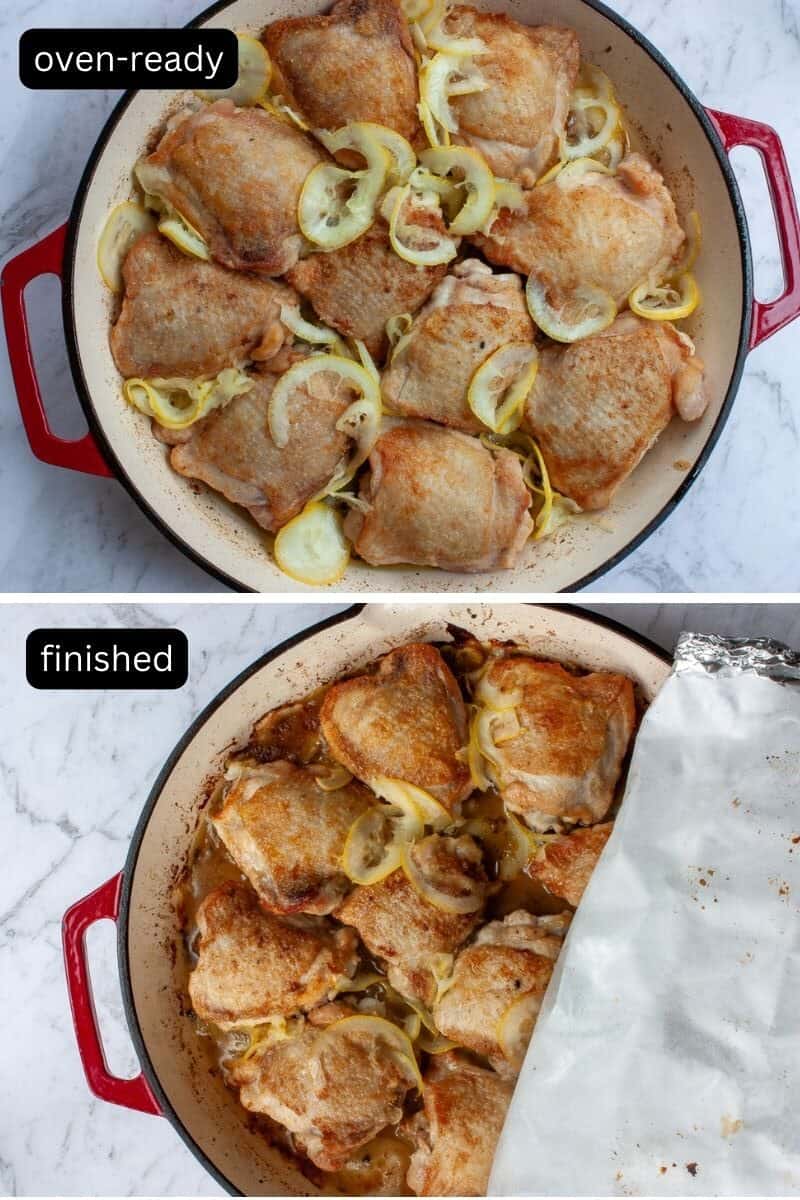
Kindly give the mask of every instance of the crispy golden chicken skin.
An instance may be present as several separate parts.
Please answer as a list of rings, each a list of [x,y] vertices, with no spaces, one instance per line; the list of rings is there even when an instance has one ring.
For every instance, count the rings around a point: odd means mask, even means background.
[[[459,1045],[487,1058],[503,1077],[514,1077],[520,1069],[569,920],[567,915],[537,917],[521,910],[481,927],[473,943],[457,953],[451,979],[433,1010],[435,1024],[444,1035]]]
[[[457,37],[479,37],[488,50],[474,59],[484,82],[490,85],[485,90],[452,98],[451,105],[460,127],[454,141],[470,145],[482,153],[497,176],[520,179],[532,184],[557,157],[558,139],[564,132],[571,94],[577,78],[580,62],[580,46],[573,30],[552,26],[524,26],[503,13],[481,12],[469,6],[455,6],[447,18],[444,28]]]
[[[457,756],[467,741],[467,721],[464,703],[457,683],[438,650],[426,643],[405,645],[381,658],[376,672],[336,683],[327,691],[320,715],[322,729],[333,756],[358,778],[368,783],[381,776],[402,780],[427,790],[452,813],[471,790],[469,771]]]
[[[345,530],[359,556],[372,565],[410,564],[439,567],[449,571],[478,572],[513,567],[534,526],[529,512],[530,496],[524,484],[520,460],[507,450],[490,451],[479,440],[461,433],[421,422],[393,427],[378,439],[369,458],[370,471],[361,484],[360,496],[371,506],[368,512],[350,511],[345,521]]]
[[[322,321],[345,335],[363,340],[376,361],[383,361],[387,346],[386,323],[393,316],[417,311],[446,273],[446,265],[428,267],[418,266],[405,262],[391,248],[386,221],[379,217],[366,234],[338,251],[312,254],[298,263],[287,276],[293,287],[309,300]]]
[[[336,431],[336,424],[354,397],[337,375],[325,373],[313,379],[313,394],[304,387],[296,391],[289,401],[290,436],[286,447],[277,448],[270,435],[267,420],[269,401],[277,377],[272,375],[255,376],[255,386],[183,433],[171,454],[171,464],[179,474],[205,482],[232,502],[246,508],[262,528],[275,532],[302,509],[308,500],[330,481],[349,444],[346,434]]]
[[[304,1011],[326,999],[342,977],[353,974],[357,964],[357,940],[350,929],[329,930],[306,928],[265,913],[249,888],[229,881],[207,895],[196,912],[200,938],[198,961],[189,978],[189,991],[195,1013],[203,1020],[209,1021],[225,1030],[240,1024],[255,1024],[275,1015],[285,1016]]]
[[[633,153],[622,160],[615,175],[609,176],[593,171],[582,174],[565,173],[525,193],[524,211],[501,210],[488,236],[478,234],[472,239],[492,262],[535,277],[544,285],[554,306],[582,283],[606,290],[621,307],[633,289],[652,273],[660,278],[681,249],[685,236],[677,221],[674,202],[660,174],[641,155]]]
[[[214,259],[229,267],[274,276],[283,274],[297,262],[304,242],[297,223],[297,206],[302,186],[309,172],[328,155],[317,143],[289,122],[258,108],[238,108],[224,99],[182,119],[168,129],[155,152],[137,165],[137,177],[145,190],[166,200],[203,236]]]
[[[276,1120],[293,1134],[296,1146],[321,1169],[331,1171],[344,1167],[355,1151],[387,1126],[400,1122],[406,1095],[415,1084],[414,1072],[398,1052],[393,1040],[384,1036],[376,1022],[372,1028],[359,1017],[343,1016],[321,1029],[309,1025],[297,1036],[265,1048],[234,1068],[231,1080],[240,1086],[240,1102],[248,1109]]]
[[[343,923],[354,927],[368,950],[386,964],[389,982],[403,995],[431,1005],[437,990],[437,978],[441,973],[441,955],[451,955],[470,935],[481,919],[481,910],[471,913],[449,913],[427,901],[409,880],[403,870],[398,869],[379,883],[355,888],[333,915]],[[423,876],[435,882],[437,888],[455,896],[462,895],[465,889],[489,892],[482,864],[482,851],[470,836],[455,838],[433,835],[417,843],[411,852]]]
[[[578,828],[566,835],[559,836],[546,844],[526,868],[526,873],[541,882],[552,894],[565,900],[571,905],[577,907],[613,829],[613,821],[585,828]]]
[[[236,273],[214,264],[184,255],[156,232],[140,236],[127,255],[123,266],[124,296],[121,311],[111,333],[111,347],[117,367],[125,378],[197,378],[214,376],[227,367],[240,367],[252,358],[269,359],[281,349],[286,335],[280,320],[280,306],[297,307],[297,295],[284,285]]]
[[[578,677],[567,672],[561,665],[512,655],[492,662],[485,677],[488,684],[514,705],[521,732],[496,747],[497,767],[493,768],[505,806],[520,816],[531,828],[541,831],[601,821],[608,813],[635,723],[634,685],[622,675],[596,673]]]
[[[408,1120],[403,1128],[416,1144],[407,1177],[408,1184],[418,1196],[486,1196],[494,1154],[513,1092],[511,1082],[453,1052],[447,1052],[432,1059],[424,1076],[423,1109]]]
[[[467,406],[467,393],[473,373],[481,363],[500,347],[510,342],[533,343],[534,331],[518,276],[513,274],[496,275],[483,263],[473,258],[459,263],[439,285],[417,318],[382,378],[382,392],[391,410],[404,416],[427,419],[467,432],[480,432],[486,430]]]
[[[687,420],[699,419],[706,407],[702,361],[695,356],[691,341],[669,324],[641,320],[627,311],[607,331],[565,347],[550,346],[541,353],[539,371],[525,407],[524,427],[536,438],[546,462],[553,487],[586,510],[605,509],[620,486],[643,458],[676,412]]]
[[[339,0],[326,15],[292,18],[274,22],[265,28],[263,39],[273,64],[272,91],[301,113],[311,127],[335,130],[353,121],[369,121],[386,125],[411,140],[418,130],[416,65],[407,21],[397,0]]]
[[[310,771],[282,760],[247,772],[232,785],[211,823],[235,862],[251,882],[265,908],[276,913],[302,912],[321,915],[330,913],[343,898],[350,886],[340,867],[343,845],[351,824],[372,802],[367,790],[355,785],[324,792]]]

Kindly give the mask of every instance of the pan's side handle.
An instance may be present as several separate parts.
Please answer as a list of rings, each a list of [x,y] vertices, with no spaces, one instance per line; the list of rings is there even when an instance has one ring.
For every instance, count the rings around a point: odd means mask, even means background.
[[[64,916],[62,924],[63,947],[70,1003],[80,1056],[88,1085],[93,1094],[103,1100],[145,1113],[161,1115],[161,1109],[143,1074],[131,1079],[120,1079],[111,1074],[106,1063],[95,1012],[86,956],[85,939],[88,928],[102,918],[117,921],[123,877],[121,872],[72,906]]]
[[[708,113],[717,129],[726,152],[737,146],[747,146],[757,151],[763,162],[777,227],[786,284],[785,292],[771,303],[754,302],[750,349],[754,348],[800,316],[800,217],[783,146],[777,132],[768,125],[745,118],[709,109]]]
[[[59,438],[50,427],[38,383],[31,349],[24,295],[25,289],[32,280],[42,275],[53,274],[63,281],[63,258],[67,226],[63,225],[7,262],[0,277],[4,321],[10,362],[23,422],[32,451],[39,460],[49,464],[100,476],[113,475],[90,432],[76,441]]]

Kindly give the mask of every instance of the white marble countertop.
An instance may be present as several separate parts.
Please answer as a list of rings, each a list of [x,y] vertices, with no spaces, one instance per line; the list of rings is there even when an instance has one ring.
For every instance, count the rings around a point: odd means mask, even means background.
[[[132,830],[159,768],[194,717],[237,673],[278,642],[338,610],[333,606],[264,605],[248,601],[234,604],[128,606],[4,605],[0,618],[7,653],[0,658],[0,772],[3,821],[0,842],[0,1002],[6,1034],[0,1059],[0,1194],[45,1195],[213,1195],[220,1191],[165,1120],[136,1114],[91,1098],[81,1071],[70,1018],[61,956],[60,921],[65,910],[123,867]],[[180,692],[36,692],[24,683],[24,642],[33,627],[85,626],[174,626],[184,629],[190,641],[190,680]],[[736,635],[770,635],[800,647],[800,606],[620,606],[602,610],[669,649],[682,628]],[[118,1073],[135,1073],[135,1062],[120,1003],[113,928],[104,922],[92,930],[89,943],[96,998],[110,1063]]]
[[[732,415],[708,465],[686,499],[646,543],[594,586],[594,591],[793,591],[797,586],[797,530],[800,523],[800,493],[794,485],[800,445],[797,400],[800,387],[797,325],[751,355]],[[0,393],[2,511],[14,516],[0,525],[0,570],[5,591],[193,592],[223,590],[154,529],[119,484],[45,466],[33,459],[23,433],[7,363],[2,355]],[[705,104],[772,123],[780,131],[796,181],[800,179],[800,126],[797,121],[796,81],[800,73],[800,0],[704,0],[616,0],[614,7],[632,20],[666,55]],[[43,235],[66,218],[85,160],[117,96],[110,93],[33,93],[10,81],[0,113],[0,139],[4,169],[0,178],[0,258]],[[58,429],[74,437],[83,422],[66,361],[54,282],[40,283],[34,323],[48,403]],[[757,161],[750,152],[736,152],[735,160],[751,223],[759,295],[768,297],[779,292],[780,271],[770,210]],[[32,26],[91,25],[101,17],[81,0],[31,0],[15,6],[7,1],[0,4],[0,44],[9,79],[16,77],[16,40],[22,30]],[[107,25],[184,23],[202,8],[202,0],[105,0],[101,18]]]

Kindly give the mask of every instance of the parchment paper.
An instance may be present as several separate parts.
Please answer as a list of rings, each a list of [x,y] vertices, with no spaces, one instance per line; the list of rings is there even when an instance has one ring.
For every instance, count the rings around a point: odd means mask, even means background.
[[[800,1195],[800,657],[778,645],[682,635],[673,672],[640,728],[621,814],[573,923],[539,1018],[496,1155],[489,1192],[495,1195]]]

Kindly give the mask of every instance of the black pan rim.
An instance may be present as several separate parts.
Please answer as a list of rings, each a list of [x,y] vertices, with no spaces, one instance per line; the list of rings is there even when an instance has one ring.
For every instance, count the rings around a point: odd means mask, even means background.
[[[228,698],[246,681],[265,666],[318,633],[348,621],[358,619],[368,604],[358,603],[309,626],[270,649],[244,669],[211,700],[189,726],[174,747],[152,786],[133,832],[124,868],[117,928],[117,955],[123,1006],[129,1031],[142,1072],[164,1115],[193,1155],[229,1195],[243,1195],[216,1166],[189,1132],[174,1109],[161,1085],[141,1031],[132,989],[127,931],[129,918],[132,886],[141,847],[152,814],[175,765],[201,729]],[[576,616],[589,624],[599,625],[640,646],[666,665],[672,664],[672,656],[650,639],[610,617],[574,604],[548,604],[520,603],[520,607],[538,608]]]
[[[580,0],[618,27],[640,46],[673,83],[698,120],[714,153],[726,184],[739,234],[744,295],[738,349],[730,382],[720,411],[697,460],[672,496],[653,518],[618,552],[592,571],[561,590],[565,594],[575,593],[597,581],[621,563],[662,525],[689,491],[708,461],[726,425],[740,385],[750,345],[754,292],[752,255],[747,218],[735,174],[708,112],[661,52],[629,22],[600,0]],[[90,430],[115,477],[154,526],[185,556],[215,579],[235,591],[247,593],[257,590],[224,572],[175,532],[160,513],[145,499],[118,459],[100,423],[83,371],[75,330],[73,285],[77,239],[86,197],[99,161],[120,120],[137,93],[131,90],[124,94],[110,115],[91,153],[77,189],[69,220],[65,247],[62,295],[62,313],[68,356],[75,387]],[[198,26],[229,6],[235,0],[218,0],[187,24],[189,28]]]

